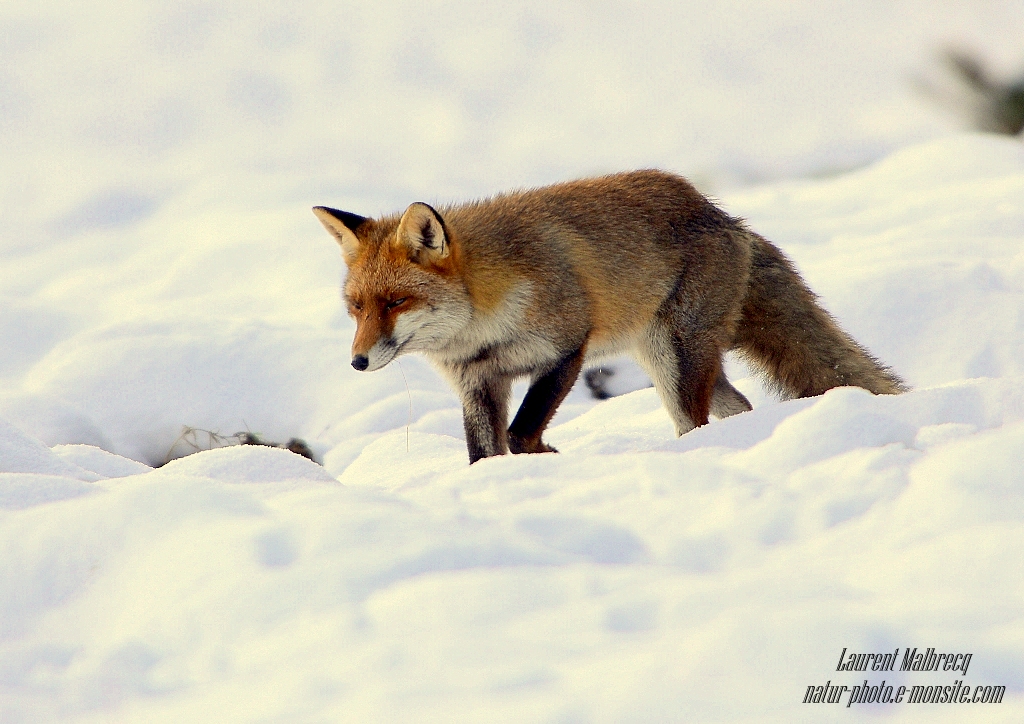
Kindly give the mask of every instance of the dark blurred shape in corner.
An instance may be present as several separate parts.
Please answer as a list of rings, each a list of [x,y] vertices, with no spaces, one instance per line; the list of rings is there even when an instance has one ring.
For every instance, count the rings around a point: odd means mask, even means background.
[[[1024,75],[1008,82],[996,79],[976,55],[961,49],[948,48],[941,53],[942,65],[944,72],[939,79],[918,78],[915,83],[921,91],[937,103],[967,117],[972,126],[978,130],[1018,136],[1024,128]]]

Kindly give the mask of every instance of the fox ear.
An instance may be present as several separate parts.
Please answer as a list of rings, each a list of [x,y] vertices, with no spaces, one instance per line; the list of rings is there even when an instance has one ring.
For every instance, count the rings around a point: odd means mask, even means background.
[[[418,202],[410,205],[401,218],[397,231],[396,242],[407,251],[411,259],[416,262],[431,261],[438,261],[449,256],[450,244],[445,223],[437,211],[427,204]]]
[[[347,264],[351,265],[357,257],[361,243],[354,231],[367,220],[366,218],[350,213],[327,207],[318,206],[311,209],[329,233],[336,238],[341,247],[344,260]]]

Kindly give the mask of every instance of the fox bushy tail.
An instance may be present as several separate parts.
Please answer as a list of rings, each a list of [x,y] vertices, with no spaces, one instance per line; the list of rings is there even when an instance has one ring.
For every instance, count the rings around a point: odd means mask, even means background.
[[[876,394],[898,394],[909,389],[902,380],[841,329],[829,313],[818,304],[816,296],[806,285],[792,264],[776,246],[750,231],[752,245],[751,276],[734,342],[735,349],[754,366],[764,372],[769,382],[786,396],[803,397],[818,395],[837,386],[858,386]]]

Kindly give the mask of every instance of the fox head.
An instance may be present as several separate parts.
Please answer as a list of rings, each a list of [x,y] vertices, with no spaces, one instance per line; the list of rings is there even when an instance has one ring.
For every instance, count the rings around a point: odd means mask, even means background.
[[[312,211],[340,245],[348,273],[344,286],[344,299],[357,326],[352,348],[352,366],[358,371],[373,371],[383,367],[401,353],[438,351],[469,322],[472,314],[470,299],[460,272],[459,249],[440,214],[426,203],[413,203],[401,217],[387,217],[376,220],[321,206]]]

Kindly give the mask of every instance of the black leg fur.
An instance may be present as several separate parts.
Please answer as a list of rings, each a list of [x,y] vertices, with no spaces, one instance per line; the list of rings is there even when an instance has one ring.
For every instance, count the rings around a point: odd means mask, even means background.
[[[508,431],[508,441],[510,452],[518,453],[554,452],[554,449],[542,442],[542,435],[549,422],[577,379],[581,370],[584,356],[584,346],[560,359],[553,369],[534,381],[527,393]]]
[[[508,390],[510,383],[504,380],[497,385],[485,385],[471,390],[463,396],[463,419],[470,464],[482,458],[504,454],[509,450],[505,429],[507,418]]]

